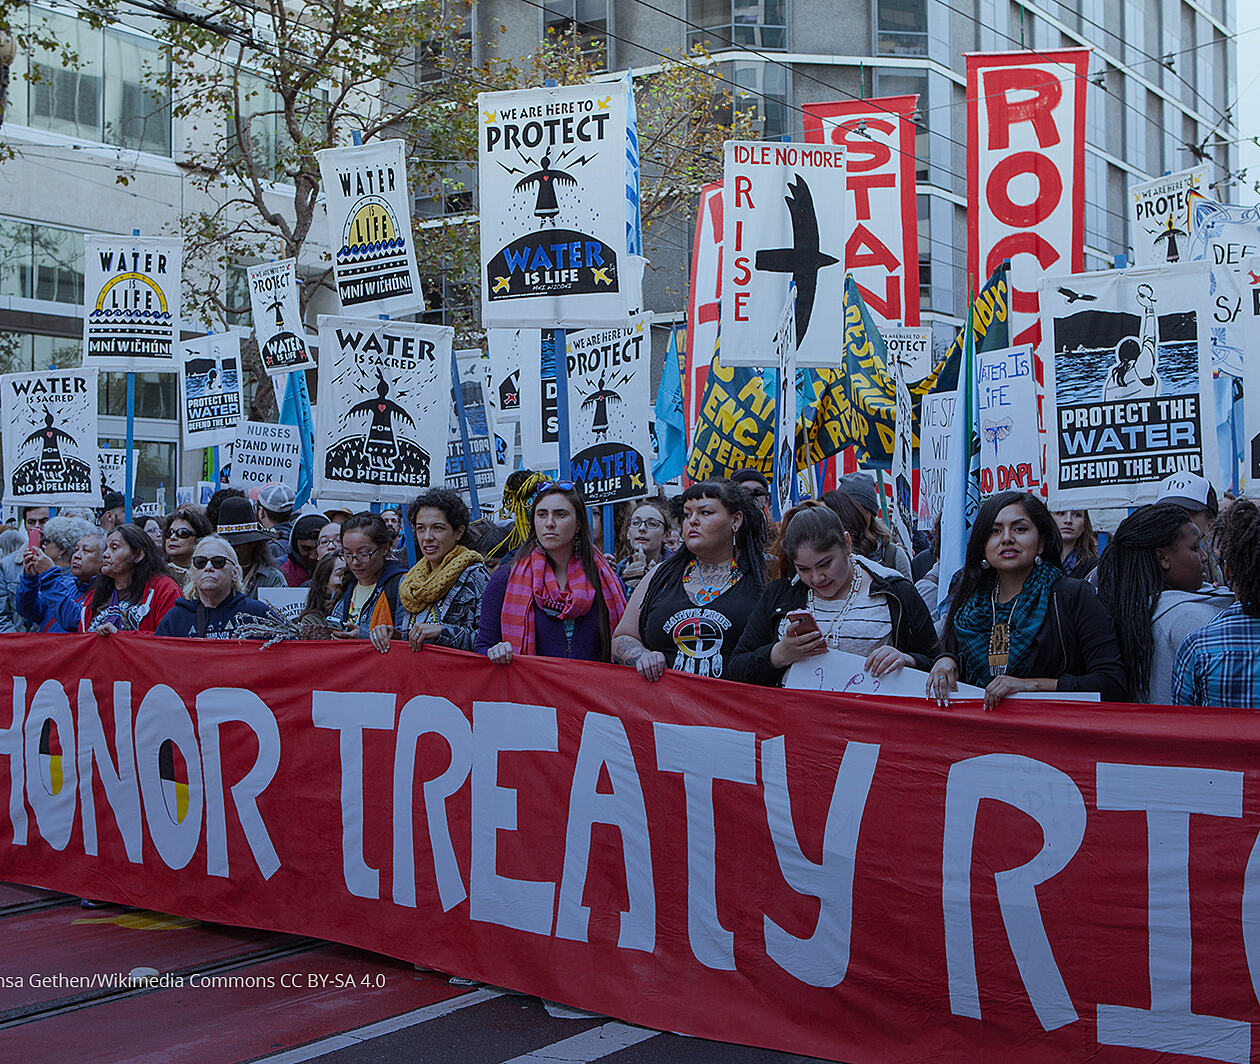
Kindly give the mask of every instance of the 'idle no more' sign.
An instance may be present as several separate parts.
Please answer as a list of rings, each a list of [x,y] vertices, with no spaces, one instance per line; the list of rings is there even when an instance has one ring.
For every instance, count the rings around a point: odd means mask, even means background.
[[[284,482],[297,491],[301,457],[301,447],[297,426],[251,422],[243,422],[233,446],[231,481],[233,486],[247,489],[271,482]]]

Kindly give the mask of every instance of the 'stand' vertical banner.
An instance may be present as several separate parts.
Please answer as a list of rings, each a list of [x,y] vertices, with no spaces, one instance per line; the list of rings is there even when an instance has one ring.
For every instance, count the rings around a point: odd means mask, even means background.
[[[1071,49],[1048,52],[1014,52],[967,55],[966,90],[968,105],[967,169],[968,199],[968,275],[970,287],[977,290],[1004,259],[1011,259],[1011,344],[1037,344],[1040,334],[1037,282],[1042,274],[1083,271],[1085,94],[1089,49]]]
[[[902,323],[916,326],[920,319],[916,190],[915,122],[917,94],[856,100],[804,104],[804,139],[809,142],[840,144],[846,147],[849,232],[845,249],[845,270],[852,273],[874,318],[881,326]]]
[[[687,447],[692,444],[707,376],[716,346],[720,322],[723,224],[722,183],[716,182],[704,186],[700,193],[689,286],[686,344],[686,365],[683,373],[684,407]]]

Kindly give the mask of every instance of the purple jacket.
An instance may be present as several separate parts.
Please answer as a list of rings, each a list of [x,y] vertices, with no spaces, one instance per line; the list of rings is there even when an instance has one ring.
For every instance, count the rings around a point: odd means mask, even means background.
[[[576,619],[571,640],[566,639],[563,624],[535,606],[534,611],[535,641],[535,654],[541,656],[593,661],[609,660],[601,654],[598,614],[595,606],[585,615]],[[511,564],[503,564],[490,576],[482,602],[478,634],[474,648],[478,653],[485,654],[489,648],[502,641],[501,615]]]

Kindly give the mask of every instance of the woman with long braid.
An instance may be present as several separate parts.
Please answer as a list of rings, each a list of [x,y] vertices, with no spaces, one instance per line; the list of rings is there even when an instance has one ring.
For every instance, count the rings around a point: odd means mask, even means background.
[[[1112,617],[1128,675],[1127,696],[1130,701],[1165,705],[1172,701],[1173,660],[1184,638],[1234,602],[1231,592],[1202,585],[1199,529],[1184,509],[1175,504],[1161,503],[1141,507],[1119,524],[1098,566],[1098,596]]]
[[[1188,636],[1177,653],[1173,671],[1174,704],[1260,709],[1260,511],[1254,501],[1242,498],[1219,519],[1214,530],[1217,551],[1226,577],[1239,600],[1202,628]]]

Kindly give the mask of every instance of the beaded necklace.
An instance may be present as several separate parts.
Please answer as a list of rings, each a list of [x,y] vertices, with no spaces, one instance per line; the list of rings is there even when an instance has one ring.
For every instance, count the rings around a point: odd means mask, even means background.
[[[719,596],[737,581],[739,572],[736,559],[732,557],[729,567],[720,580],[710,584],[705,583],[698,568],[697,559],[692,558],[686,568],[683,580],[684,584],[691,578],[694,582],[692,597],[697,605],[707,605]]]

